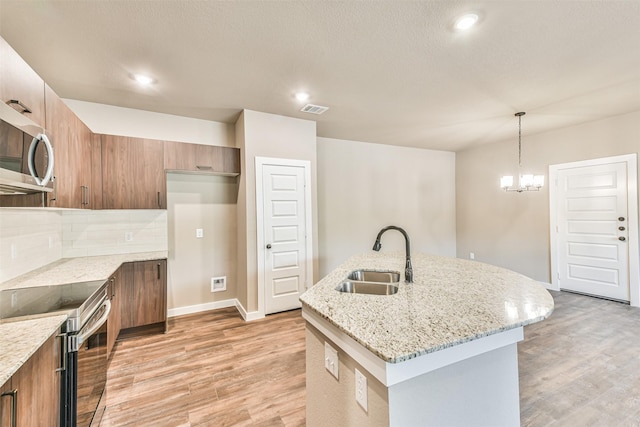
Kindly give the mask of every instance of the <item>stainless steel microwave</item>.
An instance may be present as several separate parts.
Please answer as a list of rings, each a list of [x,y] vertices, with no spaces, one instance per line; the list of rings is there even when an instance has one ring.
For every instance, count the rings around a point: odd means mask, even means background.
[[[0,195],[8,195],[25,194],[41,192],[52,192],[53,169],[54,161],[53,148],[43,129],[32,121],[4,103],[0,103]]]

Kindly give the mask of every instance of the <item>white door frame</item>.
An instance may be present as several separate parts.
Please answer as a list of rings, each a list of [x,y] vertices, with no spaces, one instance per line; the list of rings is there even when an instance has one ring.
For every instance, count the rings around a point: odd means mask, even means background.
[[[256,186],[256,237],[258,291],[258,317],[265,317],[265,269],[264,262],[265,250],[264,227],[264,199],[262,169],[264,165],[303,167],[305,180],[305,218],[306,228],[305,232],[306,250],[306,260],[304,284],[306,289],[310,288],[313,275],[313,262],[312,239],[313,235],[312,218],[311,172],[311,162],[307,160],[285,159],[279,158],[255,157],[255,164]]]
[[[560,290],[558,279],[558,263],[557,258],[558,254],[556,230],[558,226],[557,219],[557,177],[560,170],[580,167],[595,166],[604,164],[626,162],[627,170],[628,235],[629,271],[630,305],[640,307],[640,265],[638,223],[638,185],[637,154],[624,155],[560,164],[549,166],[549,180],[550,186],[549,190],[550,224],[550,254],[552,287],[549,289]]]

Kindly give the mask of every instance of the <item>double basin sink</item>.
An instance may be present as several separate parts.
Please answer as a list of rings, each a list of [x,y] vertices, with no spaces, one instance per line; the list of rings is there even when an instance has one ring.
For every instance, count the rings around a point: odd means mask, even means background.
[[[374,295],[392,295],[397,293],[400,279],[400,273],[393,271],[385,271],[363,270],[356,270],[350,273],[345,280],[336,287],[337,291],[345,293],[371,294]]]

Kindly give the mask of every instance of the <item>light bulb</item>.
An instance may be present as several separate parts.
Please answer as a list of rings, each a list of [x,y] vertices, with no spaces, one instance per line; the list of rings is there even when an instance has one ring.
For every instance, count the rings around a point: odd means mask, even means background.
[[[503,189],[511,187],[513,184],[513,176],[502,176],[500,180],[500,185]]]
[[[478,15],[474,14],[467,14],[462,16],[456,20],[454,25],[457,30],[463,30],[461,31],[467,30],[474,26],[478,20]]]

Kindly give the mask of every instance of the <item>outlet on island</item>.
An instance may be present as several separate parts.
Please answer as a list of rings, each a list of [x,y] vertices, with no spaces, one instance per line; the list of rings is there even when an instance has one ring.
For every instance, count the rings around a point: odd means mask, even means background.
[[[339,363],[337,350],[330,345],[325,341],[325,368],[337,379],[339,379]]]

